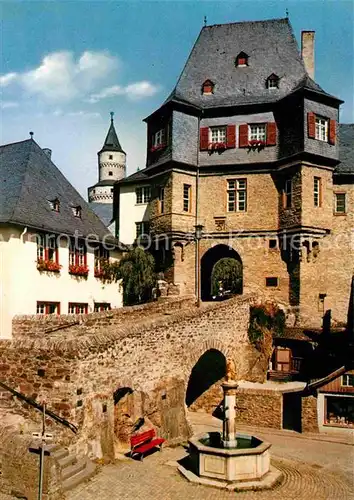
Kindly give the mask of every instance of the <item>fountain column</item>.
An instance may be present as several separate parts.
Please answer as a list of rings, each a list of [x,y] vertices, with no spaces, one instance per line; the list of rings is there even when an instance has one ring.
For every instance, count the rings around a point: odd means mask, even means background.
[[[233,360],[228,360],[226,370],[226,381],[222,385],[224,396],[223,400],[224,410],[223,430],[222,441],[224,448],[237,448],[236,429],[236,391],[238,384],[235,380],[235,366]]]

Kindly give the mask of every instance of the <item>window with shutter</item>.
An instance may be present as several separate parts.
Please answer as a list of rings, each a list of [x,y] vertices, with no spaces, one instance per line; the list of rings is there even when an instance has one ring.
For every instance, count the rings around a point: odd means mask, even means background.
[[[329,122],[329,143],[333,145],[335,145],[336,141],[336,120],[331,119]]]
[[[249,142],[248,139],[248,124],[241,124],[239,127],[239,146],[240,148],[245,147],[247,147]]]
[[[276,123],[274,122],[271,122],[267,123],[266,143],[269,147],[270,146],[276,145]]]
[[[209,134],[209,128],[207,127],[202,127],[200,130],[200,150],[208,150]]]
[[[313,112],[309,112],[307,115],[308,127],[308,137],[311,138],[315,139],[316,131],[315,119],[315,115]]]

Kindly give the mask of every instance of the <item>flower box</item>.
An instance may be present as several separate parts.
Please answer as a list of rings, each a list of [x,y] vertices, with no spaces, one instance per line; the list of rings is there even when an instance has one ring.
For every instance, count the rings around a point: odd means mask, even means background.
[[[214,151],[216,151],[220,153],[226,150],[227,148],[227,147],[226,143],[222,142],[214,142],[208,144],[208,150],[211,155]]]
[[[58,263],[52,260],[38,259],[37,262],[37,268],[40,272],[44,271],[51,272],[60,272],[60,270],[62,266]]]
[[[150,152],[154,152],[165,148],[166,146],[166,144],[158,144],[160,145],[153,146],[150,148]]]
[[[249,143],[249,147],[252,148],[257,148],[264,147],[266,144],[266,142],[262,140],[260,140],[254,139],[256,140],[250,140]]]
[[[69,265],[69,274],[80,276],[87,277],[87,276],[89,272],[89,268],[85,265]]]

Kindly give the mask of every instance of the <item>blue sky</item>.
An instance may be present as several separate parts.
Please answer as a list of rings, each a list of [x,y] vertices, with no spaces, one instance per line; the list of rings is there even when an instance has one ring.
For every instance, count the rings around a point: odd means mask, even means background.
[[[142,119],[159,106],[173,88],[206,16],[208,24],[285,17],[286,8],[298,41],[302,29],[316,31],[316,81],[327,91],[345,100],[341,113],[341,122],[354,122],[353,99],[354,91],[353,42],[354,4],[352,0],[234,1],[133,1],[42,1],[0,1],[2,37],[1,42],[0,83],[2,94],[0,104],[0,143],[16,142],[27,138],[30,130],[34,131],[34,138],[41,146],[53,149],[53,160],[78,190],[86,197],[86,188],[97,181],[97,152],[103,143],[109,124],[109,111],[114,110],[116,128],[123,147],[128,155],[128,174],[145,165],[146,129]]]

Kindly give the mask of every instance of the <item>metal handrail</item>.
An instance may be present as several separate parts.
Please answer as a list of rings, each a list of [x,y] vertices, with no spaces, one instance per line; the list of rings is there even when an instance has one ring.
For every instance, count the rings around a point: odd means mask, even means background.
[[[18,398],[24,401],[30,405],[43,413],[44,411],[44,405],[38,403],[34,400],[13,389],[4,383],[0,381],[0,386]],[[45,414],[50,417],[57,422],[64,426],[69,428],[75,435],[78,431],[78,427],[56,414],[52,411],[46,408],[45,409]]]

